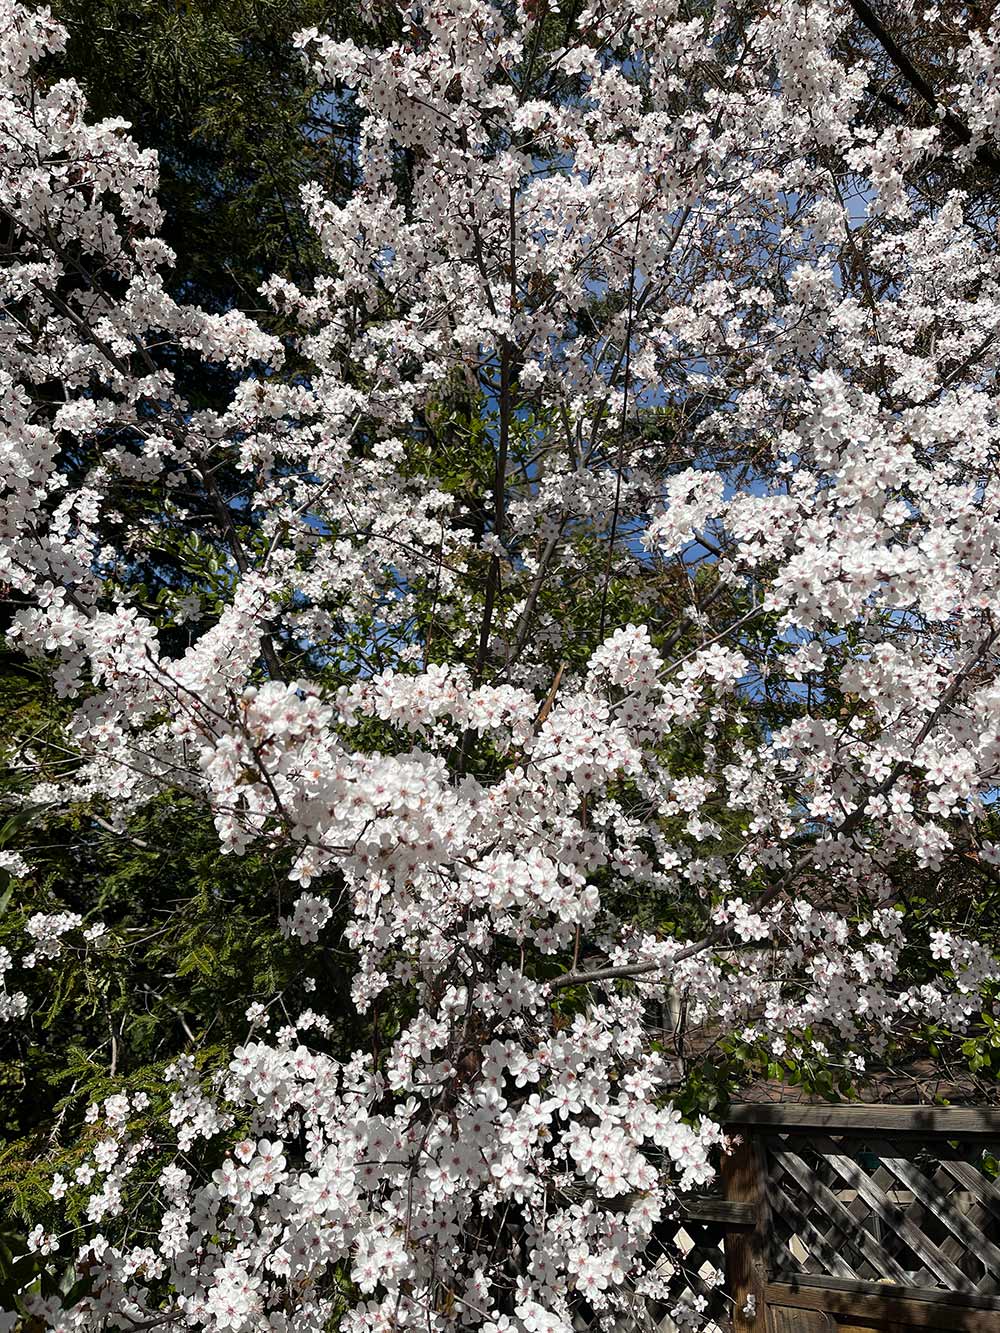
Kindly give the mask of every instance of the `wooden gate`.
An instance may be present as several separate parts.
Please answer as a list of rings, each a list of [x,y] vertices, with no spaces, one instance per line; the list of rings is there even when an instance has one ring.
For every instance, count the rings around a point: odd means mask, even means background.
[[[684,1215],[690,1228],[717,1228],[724,1256],[725,1300],[714,1307],[718,1323],[736,1333],[906,1333],[916,1329],[1000,1333],[1000,1193],[993,1166],[1000,1149],[1000,1110],[893,1106],[767,1105],[733,1107],[726,1124],[742,1141],[723,1163],[721,1196],[693,1203]]]

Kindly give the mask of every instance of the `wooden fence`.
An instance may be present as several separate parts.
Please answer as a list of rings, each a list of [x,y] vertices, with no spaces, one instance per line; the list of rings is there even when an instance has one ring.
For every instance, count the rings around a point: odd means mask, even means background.
[[[704,1297],[717,1328],[729,1333],[907,1333],[913,1329],[1000,1333],[1000,1189],[991,1164],[1000,1153],[1000,1109],[767,1104],[735,1106],[727,1118],[728,1130],[742,1140],[723,1164],[719,1194],[688,1203],[670,1235],[685,1256],[676,1273],[678,1290],[688,1283]],[[648,1328],[667,1328],[660,1311],[641,1321]]]

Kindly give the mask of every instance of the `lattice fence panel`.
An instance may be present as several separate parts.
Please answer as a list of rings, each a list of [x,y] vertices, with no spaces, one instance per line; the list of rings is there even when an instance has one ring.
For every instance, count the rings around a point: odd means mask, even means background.
[[[985,1296],[1000,1295],[1000,1189],[984,1170],[982,1146],[871,1137],[776,1134],[766,1137],[771,1248],[769,1268],[774,1279],[813,1275]]]

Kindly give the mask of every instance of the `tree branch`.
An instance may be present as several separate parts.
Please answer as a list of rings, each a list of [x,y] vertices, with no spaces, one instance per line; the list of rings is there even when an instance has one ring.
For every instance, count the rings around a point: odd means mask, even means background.
[[[974,136],[966,124],[949,109],[943,107],[932,85],[892,36],[866,0],[850,0],[851,6],[861,23],[883,48],[894,66],[932,111],[939,116],[941,122],[965,147],[974,143]],[[982,145],[976,149],[975,156],[979,164],[1000,175],[1000,157],[990,146]]]

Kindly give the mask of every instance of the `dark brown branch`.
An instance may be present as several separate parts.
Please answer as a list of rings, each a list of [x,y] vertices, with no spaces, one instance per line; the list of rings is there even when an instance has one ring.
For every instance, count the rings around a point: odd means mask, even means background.
[[[974,143],[974,137],[968,126],[948,108],[943,107],[932,85],[892,36],[866,0],[850,0],[851,6],[861,23],[883,48],[894,66],[938,118],[940,122],[964,147]],[[979,164],[1000,175],[1000,156],[989,146],[984,145],[977,148],[975,156]]]
[[[636,254],[639,242],[642,214],[641,206],[636,217],[636,228],[631,257],[628,305],[625,333],[624,360],[624,386],[616,471],[616,480],[612,520],[609,538],[607,563],[601,593],[598,640],[604,642],[607,602],[613,567],[614,549],[620,514],[622,475],[624,467],[624,452],[628,410],[628,400],[631,382],[631,346],[635,299]]]
[[[509,670],[517,663],[529,639],[534,608],[541,590],[550,565],[562,535],[565,520],[562,520],[556,530],[550,537],[539,560],[539,567],[525,603],[516,632],[512,653],[507,665]]]
[[[494,511],[494,540],[502,541],[505,516],[507,467],[513,406],[512,397],[516,372],[514,344],[505,336],[500,355],[499,419],[498,444],[493,489]],[[481,683],[488,653],[489,638],[500,580],[500,556],[495,552],[491,557],[486,586],[483,613],[473,679],[476,686]],[[516,308],[516,192],[512,186],[509,193],[508,219],[510,256],[509,295],[509,311],[512,319]]]

